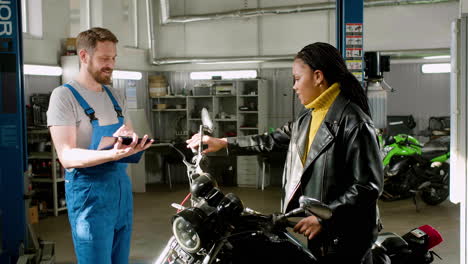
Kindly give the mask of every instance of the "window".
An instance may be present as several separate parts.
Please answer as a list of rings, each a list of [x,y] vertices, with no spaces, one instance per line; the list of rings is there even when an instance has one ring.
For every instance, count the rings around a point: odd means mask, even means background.
[[[81,15],[80,8],[80,0],[70,0],[70,33],[69,37],[76,37],[80,32],[81,27],[80,22],[81,24],[81,20],[80,13]]]
[[[22,27],[23,35],[30,36],[36,38],[42,38],[43,32],[42,25],[43,27],[42,14],[42,0],[21,0],[22,18]]]
[[[23,33],[27,33],[28,31],[28,21],[27,4],[27,0],[23,0],[21,1],[22,21],[22,29]]]
[[[121,21],[123,25],[122,27],[122,31],[120,35],[124,41],[124,45],[130,47],[138,48],[138,5],[137,0],[122,0],[122,19]]]

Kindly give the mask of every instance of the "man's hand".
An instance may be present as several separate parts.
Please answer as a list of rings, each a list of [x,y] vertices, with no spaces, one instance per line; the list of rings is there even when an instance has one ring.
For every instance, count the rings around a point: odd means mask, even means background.
[[[112,135],[115,137],[133,137],[134,133],[136,135],[131,127],[128,126],[124,124]]]
[[[322,227],[318,220],[316,216],[310,216],[301,220],[294,228],[294,232],[296,232],[300,234],[302,234],[310,240],[318,234],[322,229]]]
[[[153,139],[148,141],[148,136],[144,134],[144,137],[138,145],[138,135],[129,127],[123,124],[112,136],[119,137],[112,150],[113,158],[115,160],[119,160],[125,157],[130,156],[144,150],[148,149],[154,141]],[[130,145],[122,145],[122,137],[132,137],[132,141]]]
[[[205,154],[211,152],[215,152],[227,147],[227,139],[225,138],[216,138],[204,135],[203,140],[203,144],[207,144],[208,148],[204,150],[203,149],[203,154]],[[187,148],[191,148],[193,149],[198,148],[200,141],[200,134],[198,133],[194,135],[193,134],[192,138],[186,141],[187,144]]]

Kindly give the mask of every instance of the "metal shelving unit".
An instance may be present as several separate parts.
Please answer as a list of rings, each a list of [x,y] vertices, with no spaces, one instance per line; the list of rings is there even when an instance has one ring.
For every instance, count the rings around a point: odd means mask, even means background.
[[[52,152],[33,152],[27,157],[30,159],[52,159],[53,155]]]
[[[247,110],[237,110],[237,118],[238,122],[237,131],[238,136],[242,136],[262,133],[268,131],[267,115],[268,109],[268,105],[266,81],[260,80],[256,82],[252,81],[239,82],[237,88],[237,109],[242,106],[250,108]],[[239,156],[237,159],[237,184],[240,186],[252,187],[256,186],[258,188],[260,183],[261,167],[262,167],[257,156]]]
[[[158,131],[154,134],[160,136],[159,140],[162,142],[168,142],[172,141],[174,136],[176,136],[187,138],[186,132],[187,130],[185,126],[188,120],[180,121],[181,118],[187,118],[187,105],[188,97],[186,96],[175,95],[170,96],[166,95],[167,96],[155,97],[150,99],[151,107],[152,107],[151,111],[154,113],[151,119],[152,126],[154,131]],[[168,109],[157,109],[157,104],[166,104],[166,106],[171,107]],[[181,108],[177,108],[177,104],[183,107]],[[178,127],[180,124],[182,127]]]
[[[31,152],[28,157],[29,160],[33,160],[37,159],[42,160],[50,160],[52,165],[51,167],[50,178],[38,177],[34,177],[33,175],[29,175],[30,177],[30,181],[34,183],[44,183],[51,184],[52,190],[53,208],[46,210],[52,213],[57,217],[59,212],[67,209],[67,207],[59,207],[58,186],[57,188],[58,183],[62,183],[65,181],[64,178],[57,175],[57,171],[60,165],[57,160],[58,158],[55,150],[52,145],[52,151],[46,152]],[[30,134],[49,134],[47,129],[40,130],[31,130],[27,132]]]
[[[214,137],[224,137],[228,134],[236,134],[240,136],[263,133],[268,131],[267,118],[268,105],[266,81],[259,79],[245,79],[243,80],[212,80],[213,86],[222,85],[232,86],[232,94],[191,95],[185,96],[163,96],[150,99],[152,108],[157,104],[165,104],[171,107],[172,109],[152,109],[153,114],[152,121],[154,131],[161,136],[161,141],[169,141],[173,140],[174,136],[182,136],[181,134],[177,134],[175,128],[176,118],[182,118],[181,114],[185,111],[185,117],[186,121],[185,125],[186,132],[185,137],[190,137],[192,133],[197,133],[201,120],[196,114],[203,107],[207,107],[214,122]],[[240,186],[258,186],[258,180],[261,166],[258,161],[256,156],[243,156],[237,158],[237,164],[238,172],[237,181]],[[185,109],[173,109],[175,104],[185,104]],[[250,108],[245,111],[238,110],[242,106],[246,106]]]
[[[214,119],[214,121],[221,122],[237,122],[237,119]]]
[[[188,110],[186,109],[154,109],[151,111],[158,112],[184,112]]]
[[[53,179],[43,178],[36,178],[32,177],[31,180],[33,182],[51,183],[55,182],[54,181]],[[63,178],[57,178],[56,180],[57,184],[59,182],[63,182],[66,180]]]

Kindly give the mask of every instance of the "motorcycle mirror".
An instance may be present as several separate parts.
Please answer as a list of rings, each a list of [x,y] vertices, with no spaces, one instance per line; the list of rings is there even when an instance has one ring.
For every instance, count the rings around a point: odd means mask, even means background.
[[[304,196],[300,196],[299,201],[300,207],[304,209],[305,211],[310,213],[324,220],[326,220],[330,219],[332,215],[332,211],[331,210],[328,206],[316,199],[310,197]]]
[[[203,126],[204,131],[211,134],[213,131],[213,123],[209,114],[208,110],[205,108],[203,108],[201,112],[201,118]]]

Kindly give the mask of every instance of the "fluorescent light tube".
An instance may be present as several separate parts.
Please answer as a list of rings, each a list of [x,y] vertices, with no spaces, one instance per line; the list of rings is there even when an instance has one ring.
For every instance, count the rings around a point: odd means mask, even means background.
[[[236,71],[217,71],[195,72],[191,72],[189,77],[193,80],[211,80],[213,76],[221,76],[222,79],[252,79],[257,77],[257,71],[255,70],[240,70]]]
[[[117,79],[134,80],[141,80],[142,78],[142,74],[141,72],[133,71],[126,71],[114,70],[112,75],[113,79]]]
[[[265,61],[259,60],[247,60],[245,61],[226,61],[208,62],[197,62],[197,64],[239,64],[256,63],[261,63]]]
[[[57,66],[34,65],[27,64],[25,64],[23,68],[24,70],[24,74],[27,75],[31,75],[50,76],[61,76],[63,71],[61,67]]]
[[[451,64],[449,63],[435,63],[433,64],[423,64],[422,67],[422,72],[425,73],[450,73],[451,71]]]
[[[449,59],[450,57],[450,55],[441,55],[439,56],[433,56],[423,57],[423,58],[428,60],[441,59]]]

